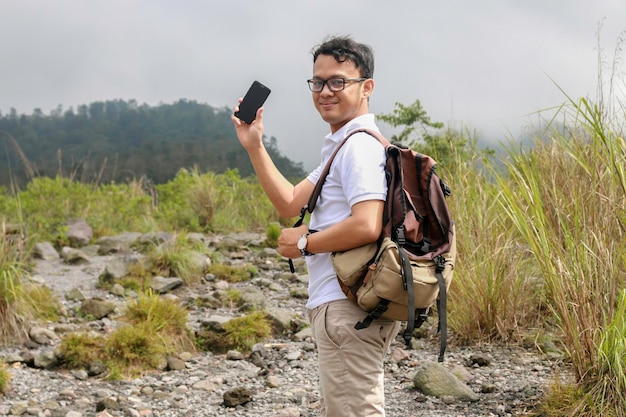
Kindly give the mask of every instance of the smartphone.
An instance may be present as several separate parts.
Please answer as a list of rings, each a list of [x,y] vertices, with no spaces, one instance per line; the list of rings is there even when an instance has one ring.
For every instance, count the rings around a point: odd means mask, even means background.
[[[257,110],[262,106],[269,95],[271,91],[268,87],[257,81],[254,81],[239,106],[239,111],[235,112],[235,116],[249,125],[255,119]]]

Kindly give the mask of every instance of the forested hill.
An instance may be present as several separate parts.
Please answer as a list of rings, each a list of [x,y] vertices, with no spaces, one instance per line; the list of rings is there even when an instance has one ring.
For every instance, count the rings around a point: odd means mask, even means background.
[[[231,110],[227,108],[214,108],[208,105],[186,100],[156,106],[138,105],[136,101],[113,100],[93,103],[65,110],[60,106],[47,116],[37,109],[30,115],[20,115],[13,109],[7,114],[0,114],[0,141],[2,152],[0,159],[0,185],[9,185],[11,181],[23,186],[31,176],[54,176],[59,174],[82,181],[121,182],[145,176],[157,184],[170,181],[181,168],[197,167],[202,172],[221,173],[229,169],[237,169],[243,178],[254,173],[246,153],[238,142],[230,118]],[[281,154],[277,146],[277,139],[263,139],[278,168],[289,178],[297,178],[304,175],[302,164],[293,162]]]

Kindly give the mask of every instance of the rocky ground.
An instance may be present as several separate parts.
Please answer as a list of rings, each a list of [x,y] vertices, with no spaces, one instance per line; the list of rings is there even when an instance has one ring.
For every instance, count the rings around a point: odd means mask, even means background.
[[[94,416],[195,416],[255,416],[310,417],[319,416],[315,344],[306,328],[256,345],[252,354],[233,352],[221,355],[204,352],[184,353],[170,360],[162,370],[132,380],[112,381],[90,374],[89,370],[69,371],[47,366],[32,366],[32,358],[59,343],[53,336],[47,343],[30,342],[0,350],[0,357],[10,364],[12,379],[9,392],[0,399],[0,415],[79,417]],[[424,338],[416,341],[417,349],[407,350],[400,339],[395,341],[385,362],[387,413],[388,417],[425,416],[439,417],[520,416],[531,412],[556,374],[569,377],[567,368],[558,357],[547,357],[534,350],[508,346],[456,347],[451,333],[444,365],[476,397],[468,401],[449,396],[429,396],[414,387],[414,375],[427,364],[436,363],[437,339]],[[268,249],[261,252],[249,250],[255,239],[239,237],[239,250],[223,250],[224,256],[234,262],[253,262],[259,267],[259,277],[240,286],[261,289],[267,308],[291,312],[294,317],[304,317],[304,298],[292,296],[306,291],[306,275],[302,269],[295,276],[287,273],[286,263]],[[129,254],[100,254],[92,248],[84,251],[86,261],[72,265],[62,258],[36,261],[33,279],[52,288],[69,311],[74,310],[77,300],[67,300],[67,293],[78,290],[88,298],[97,296],[123,304],[123,296],[98,291],[95,286],[100,275],[112,260]],[[191,288],[183,286],[171,291],[170,296],[176,296],[183,302],[210,294],[218,284],[208,276],[201,285]],[[187,303],[190,307],[190,326],[194,327],[213,316],[234,314],[232,308],[218,307],[209,308]],[[95,330],[115,326],[115,313],[90,324]],[[61,323],[47,323],[42,329],[59,333],[70,325],[65,318]],[[206,244],[213,245],[218,241],[212,240]]]

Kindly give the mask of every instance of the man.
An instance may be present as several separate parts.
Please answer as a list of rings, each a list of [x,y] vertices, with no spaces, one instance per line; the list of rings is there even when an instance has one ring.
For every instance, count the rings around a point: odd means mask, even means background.
[[[376,240],[381,232],[386,186],[384,171],[385,161],[384,148],[376,139],[365,133],[357,133],[344,145],[335,158],[310,221],[310,228],[306,225],[284,229],[278,240],[280,254],[289,258],[305,256],[309,274],[309,297],[306,307],[318,350],[322,417],[343,417],[384,416],[384,377],[383,358],[398,330],[400,323],[381,319],[361,331],[354,329],[355,323],[363,319],[365,314],[357,305],[348,300],[340,288],[330,258],[332,252],[350,249]],[[369,98],[374,89],[373,71],[374,62],[372,49],[347,37],[332,37],[313,50],[313,76],[308,82],[316,109],[331,129],[322,146],[320,165],[302,181],[294,186],[278,171],[263,145],[263,109],[258,110],[256,120],[247,125],[233,115],[233,120],[239,140],[248,153],[259,180],[267,195],[282,217],[296,217],[307,202],[326,162],[336,147],[351,130],[364,127],[377,130],[374,115],[369,113]]]

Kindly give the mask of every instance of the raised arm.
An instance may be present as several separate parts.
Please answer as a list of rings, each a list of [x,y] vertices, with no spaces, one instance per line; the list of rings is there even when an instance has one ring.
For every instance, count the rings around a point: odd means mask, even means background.
[[[246,124],[235,116],[231,116],[239,141],[247,152],[256,174],[265,192],[280,216],[285,218],[297,216],[302,208],[306,204],[314,186],[311,182],[305,179],[296,185],[291,184],[276,167],[265,147],[262,140],[263,134],[263,107],[257,111],[255,120],[250,124]],[[233,110],[238,111],[238,105]]]

